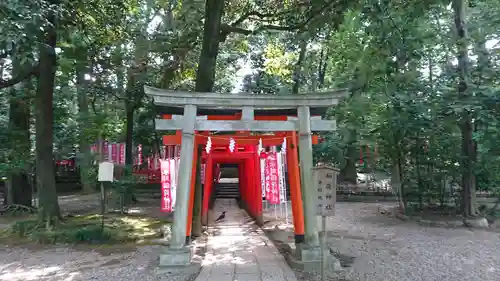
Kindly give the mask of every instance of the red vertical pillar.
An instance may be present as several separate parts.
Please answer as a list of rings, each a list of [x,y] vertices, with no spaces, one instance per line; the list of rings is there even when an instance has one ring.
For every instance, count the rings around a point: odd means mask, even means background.
[[[217,179],[214,181],[218,184],[220,180],[220,164],[217,164],[214,168],[214,175],[216,176],[213,176]]]
[[[262,224],[263,223],[262,212],[262,189],[261,184],[260,161],[260,156],[257,150],[257,146],[252,146],[253,158],[252,156],[253,162],[253,171],[252,176],[254,180],[254,186],[253,184],[254,194],[254,199],[256,218],[258,224]]]
[[[190,244],[192,225],[192,221],[194,205],[195,190],[196,184],[196,175],[197,171],[198,151],[198,144],[196,138],[194,142],[193,162],[191,176],[191,186],[189,202],[189,203],[186,232],[186,244]]]
[[[238,182],[239,190],[240,194],[239,194],[241,202],[246,209],[247,207],[248,195],[247,191],[248,192],[246,184],[246,177],[244,172],[245,168],[244,162],[238,164]]]
[[[245,183],[246,195],[245,205],[248,212],[250,216],[254,215],[253,203],[252,199],[252,192],[251,179],[250,166],[247,158],[243,158],[243,165],[244,169],[243,170]]]
[[[256,218],[259,216],[258,207],[258,201],[256,181],[255,164],[255,160],[253,156],[248,159],[249,167],[248,172],[250,176],[251,180],[252,181],[248,183],[251,187],[252,197],[251,195],[252,205],[252,209]]]
[[[213,165],[212,154],[208,154],[206,158],[205,170],[204,189],[203,195],[202,216],[202,222],[204,225],[208,225],[208,214],[209,204],[211,196],[213,180]]]
[[[290,134],[289,143],[286,154],[287,158],[287,164],[289,181],[290,189],[290,195],[291,199],[293,220],[294,225],[295,243],[302,243],[304,240],[304,217],[301,187],[300,180],[300,175],[298,154],[297,147],[297,135],[295,131]]]

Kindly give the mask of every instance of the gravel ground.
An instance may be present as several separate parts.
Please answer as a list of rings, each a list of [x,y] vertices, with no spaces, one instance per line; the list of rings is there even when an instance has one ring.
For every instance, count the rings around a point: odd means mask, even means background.
[[[122,251],[107,249],[107,253],[100,253],[96,251],[81,251],[64,247],[41,250],[0,246],[0,281],[26,281],[30,280],[45,281],[80,281],[100,280],[113,281],[132,280],[151,281],[155,280],[176,281],[193,280],[197,273],[196,269],[178,269],[168,273],[157,274],[155,268],[158,263],[157,259],[161,250],[161,246],[148,246],[140,247],[133,251]]]
[[[199,269],[195,267],[180,269],[173,269],[169,272],[157,273],[158,259],[162,247],[157,245],[136,247],[122,245],[99,248],[81,245],[76,247],[29,245],[24,247],[0,245],[0,281],[28,281],[32,280],[43,281],[117,281],[129,280],[133,281],[137,280],[144,281],[154,280],[163,281],[190,281],[195,279]],[[99,194],[92,194],[88,195],[65,195],[58,198],[63,213],[70,212],[86,212],[95,210],[99,208]],[[158,208],[140,206],[131,208],[131,212],[144,212],[154,216],[159,215]],[[0,227],[7,227],[10,225],[4,222]]]
[[[500,234],[479,230],[434,228],[420,226],[410,222],[404,222],[377,214],[378,203],[337,203],[336,216],[328,220],[329,243],[334,251],[346,256],[354,257],[348,280],[357,281],[478,281],[500,281]],[[34,247],[14,247],[0,246],[0,281],[22,281],[36,280],[73,281],[104,280],[108,281],[135,280],[147,281],[152,280],[184,281],[192,280],[196,273],[193,269],[181,270],[160,274],[155,273],[161,246],[143,246],[133,249],[110,249],[95,251],[65,247],[52,248]],[[65,199],[63,205],[69,206],[80,200],[70,197]],[[274,219],[274,210],[271,206],[266,212],[266,218]],[[298,277],[304,280],[313,281],[314,277],[297,273]],[[283,217],[285,213],[277,210],[278,216]],[[89,196],[88,200],[81,200],[91,203],[93,198]],[[289,207],[290,224],[292,213]]]
[[[404,281],[496,281],[500,280],[500,234],[483,230],[453,229],[423,227],[411,222],[403,222],[394,218],[386,217],[377,214],[377,208],[382,204],[372,203],[338,203],[336,207],[336,216],[327,220],[327,227],[329,234],[328,242],[333,251],[345,256],[355,257],[348,275],[348,280],[371,281],[389,281],[393,280]],[[267,218],[274,218],[274,210],[267,210]]]

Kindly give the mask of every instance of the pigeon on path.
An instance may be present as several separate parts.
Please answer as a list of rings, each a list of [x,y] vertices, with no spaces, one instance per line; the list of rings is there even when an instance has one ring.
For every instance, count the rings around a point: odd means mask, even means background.
[[[225,217],[226,211],[221,212],[223,213],[214,221],[217,222],[223,220]]]

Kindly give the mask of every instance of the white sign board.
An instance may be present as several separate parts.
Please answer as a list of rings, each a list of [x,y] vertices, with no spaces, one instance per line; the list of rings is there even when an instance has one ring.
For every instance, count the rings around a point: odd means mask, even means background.
[[[111,162],[103,162],[99,164],[98,177],[98,181],[101,182],[113,182],[114,176],[114,164]]]
[[[278,161],[279,181],[279,189],[280,203],[285,203],[287,202],[286,193],[285,174],[285,165],[286,159],[284,159],[284,153],[280,152],[278,153],[277,154]]]
[[[335,212],[336,195],[336,191],[338,170],[327,166],[321,166],[313,168],[313,174],[316,191],[316,201],[317,209],[316,214],[320,216],[334,216]]]
[[[266,160],[265,158],[261,158],[260,160],[260,164],[261,180],[261,189],[262,197],[263,199],[266,195],[266,187],[265,172],[265,168]]]

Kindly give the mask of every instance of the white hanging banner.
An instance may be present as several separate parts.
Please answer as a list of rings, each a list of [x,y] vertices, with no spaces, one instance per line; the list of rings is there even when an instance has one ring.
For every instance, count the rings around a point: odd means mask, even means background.
[[[265,164],[266,166],[265,160],[266,162],[265,158],[261,158],[260,161],[260,165],[261,181],[261,185],[262,197],[263,199],[266,195],[266,188],[265,171]]]
[[[232,138],[230,138],[229,143],[229,149],[232,154],[235,150],[235,146],[236,144],[234,139]]]
[[[160,159],[161,183],[162,198],[161,207],[161,211],[164,212],[172,212],[173,208],[173,203],[171,199],[171,177],[170,177],[172,169],[170,167],[170,162],[168,159],[164,160]]]
[[[287,201],[286,194],[286,188],[284,178],[285,180],[284,169],[284,163],[283,158],[284,154],[282,152],[278,152],[280,153],[277,153],[278,166],[279,184],[279,195],[280,203],[284,203]]]
[[[204,184],[205,182],[205,178],[206,164],[201,164],[201,170],[200,172],[201,176],[200,181],[201,179],[201,184]]]
[[[109,155],[107,157],[108,161],[115,163],[114,162],[113,155],[112,150],[113,152],[113,144],[111,143],[109,143],[107,148],[108,148],[107,154]]]
[[[211,139],[212,138],[208,137],[205,148],[206,153],[208,154],[210,153],[212,144]]]
[[[172,207],[172,212],[175,208],[176,196],[176,191],[178,179],[178,171],[175,158],[171,158],[166,161],[169,161],[170,177],[170,196]]]

